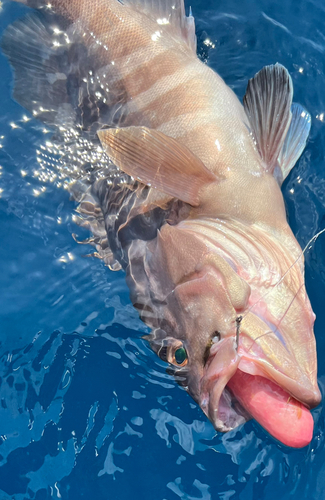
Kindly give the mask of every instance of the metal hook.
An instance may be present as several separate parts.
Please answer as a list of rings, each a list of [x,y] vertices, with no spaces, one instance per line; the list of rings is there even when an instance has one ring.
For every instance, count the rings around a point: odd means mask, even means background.
[[[241,315],[236,318],[236,349],[238,352],[239,341],[240,325],[243,318]]]

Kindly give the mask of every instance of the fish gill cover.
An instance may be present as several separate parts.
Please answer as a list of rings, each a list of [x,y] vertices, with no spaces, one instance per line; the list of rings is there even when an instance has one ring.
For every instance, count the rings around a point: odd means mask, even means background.
[[[0,486],[4,498],[76,498],[96,496],[100,498],[133,498],[137,489],[139,498],[274,498],[275,491],[284,498],[294,493],[322,499],[323,418],[321,405],[313,413],[316,426],[312,444],[299,452],[280,446],[253,422],[224,435],[217,434],[198,409],[165,371],[165,364],[154,357],[141,337],[146,331],[129,302],[123,273],[111,275],[102,262],[83,258],[89,247],[78,246],[70,237],[77,232],[80,240],[88,238],[90,232],[77,228],[71,218],[75,205],[68,195],[53,186],[67,179],[76,165],[89,163],[90,174],[94,162],[108,162],[99,148],[96,157],[87,158],[87,140],[93,140],[94,135],[78,138],[71,127],[66,127],[67,139],[62,145],[50,127],[37,121],[9,98],[11,77],[7,63],[2,60],[4,70],[1,145],[1,191],[3,286],[1,315],[2,367],[2,430]],[[219,72],[240,98],[244,95],[248,79],[264,66],[278,61],[288,68],[294,83],[296,101],[302,103],[312,116],[313,126],[307,149],[283,186],[291,225],[302,247],[322,228],[323,205],[322,94],[323,68],[322,64],[321,5],[291,12],[289,5],[248,7],[228,4],[219,9],[212,3],[192,6],[196,18],[199,56]],[[316,331],[319,360],[319,383],[322,390],[322,348],[323,244],[320,238],[306,254],[307,268],[307,289],[317,316]],[[5,3],[1,14],[4,27],[24,14],[23,9]],[[115,269],[118,263],[111,262],[110,248],[106,247],[105,261]],[[145,226],[133,227],[134,231],[149,231],[150,219]],[[155,212],[153,222],[158,223],[163,214]],[[61,160],[65,170],[58,171],[56,166]],[[299,34],[296,27],[297,18],[300,23]],[[63,150],[55,151],[59,142]],[[93,121],[86,113],[85,119]]]

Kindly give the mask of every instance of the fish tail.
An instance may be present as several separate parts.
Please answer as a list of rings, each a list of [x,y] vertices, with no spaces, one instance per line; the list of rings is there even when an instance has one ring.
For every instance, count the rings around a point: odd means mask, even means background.
[[[51,143],[57,146],[44,151],[44,163],[39,156],[39,168],[46,172],[51,168],[59,179],[69,179],[71,194],[79,204],[78,213],[80,224],[89,228],[93,234],[97,253],[113,268],[118,268],[115,256],[124,268],[128,264],[123,252],[134,238],[144,239],[148,234],[153,238],[170,211],[157,204],[144,215],[139,207],[145,205],[150,189],[139,186],[128,176],[116,168],[101,149],[97,134],[101,127],[131,126],[138,121],[138,112],[133,103],[139,94],[156,96],[155,85],[160,78],[167,78],[182,67],[183,58],[195,58],[196,42],[193,16],[185,17],[184,0],[124,0],[123,4],[117,0],[17,0],[41,12],[31,12],[8,27],[2,38],[1,45],[13,68],[15,76],[14,98],[36,118],[50,126],[54,133]],[[59,158],[52,157],[55,150],[59,151]],[[146,115],[142,114],[142,123],[146,125]]]

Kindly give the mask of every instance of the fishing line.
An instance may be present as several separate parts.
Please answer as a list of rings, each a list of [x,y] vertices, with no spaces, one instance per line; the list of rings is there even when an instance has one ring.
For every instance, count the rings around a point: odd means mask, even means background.
[[[308,250],[312,248],[310,245],[316,241],[320,235],[324,233],[325,231],[325,227],[324,229],[320,231],[309,240],[305,247],[301,252],[299,256],[296,259],[289,267],[274,286],[271,290],[269,290],[262,296],[253,304],[251,305],[247,311],[243,316],[243,319],[247,316],[256,305],[276,289],[284,279],[286,276],[299,261],[303,256],[306,252]],[[298,290],[297,294],[300,291]]]
[[[281,277],[271,290],[269,290],[253,304],[252,304],[244,315],[236,319],[236,342],[238,348],[239,336],[239,329],[241,321],[252,311],[255,306],[276,289],[284,279],[285,277],[299,261],[303,256],[306,252],[312,248],[311,244],[315,243],[319,236],[325,232],[325,228],[324,228],[311,238],[306,245],[294,262],[293,262]],[[275,332],[272,331],[266,332],[255,339],[254,340],[252,346],[249,348],[251,349],[255,342],[262,337],[276,332],[282,321],[285,316],[296,298],[298,294],[304,285],[303,283],[297,291],[294,296],[289,305],[276,326]]]

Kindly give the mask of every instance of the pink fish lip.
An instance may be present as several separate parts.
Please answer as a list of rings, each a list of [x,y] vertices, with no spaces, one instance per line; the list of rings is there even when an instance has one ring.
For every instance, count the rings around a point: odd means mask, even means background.
[[[311,409],[317,406],[321,400],[321,394],[318,388],[314,386],[306,375],[301,372],[301,376],[300,380],[295,380],[286,374],[273,367],[273,366],[263,360],[258,363],[242,355],[238,368],[238,369],[248,374],[261,376],[274,382],[291,396],[302,403],[308,408]]]
[[[229,337],[212,346],[204,371],[200,386],[201,399],[200,404],[201,408],[212,422],[217,430],[227,432],[250,418],[242,407],[233,403],[235,398],[227,388],[228,383],[235,373],[239,370],[254,376],[260,376],[273,382],[295,399],[300,402],[309,409],[316,407],[321,402],[321,395],[317,386],[315,387],[306,375],[302,371],[300,380],[295,380],[271,365],[267,358],[256,359],[243,349],[240,344],[237,352],[235,337]],[[238,418],[234,415],[238,412]]]
[[[317,385],[317,381],[314,378],[311,373],[306,373],[293,356],[289,355],[282,365],[274,365],[264,352],[257,356],[248,352],[240,341],[238,350],[241,360],[238,367],[242,371],[254,375],[258,375],[270,380],[279,386],[291,396],[301,402],[309,409],[316,407],[321,402],[321,394]]]

